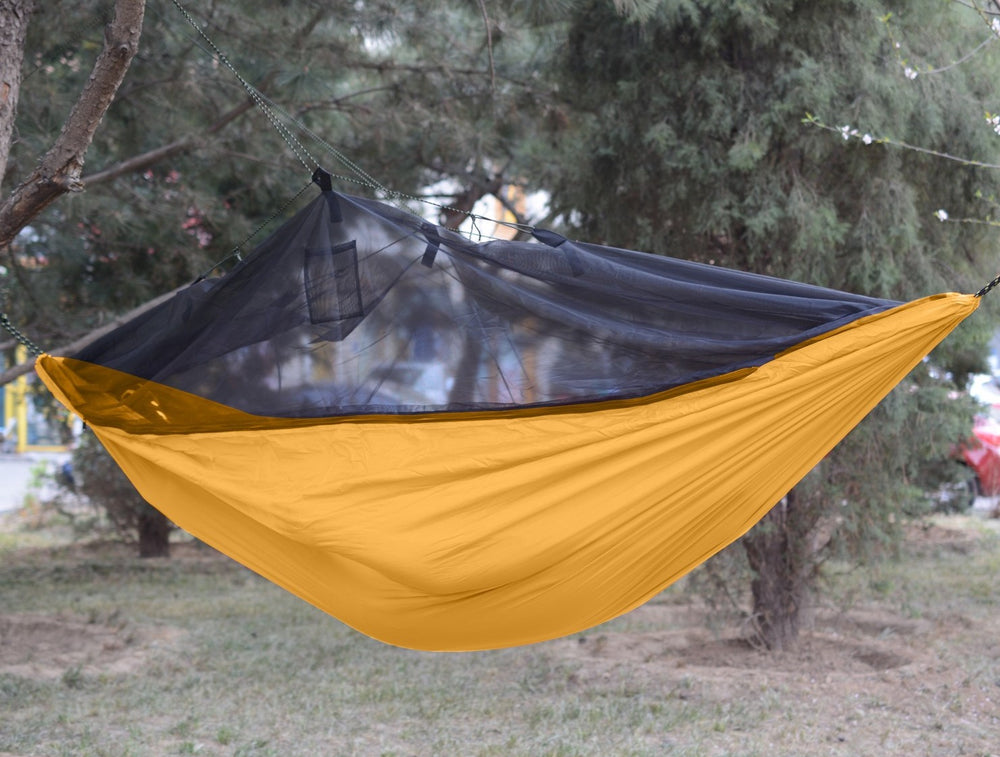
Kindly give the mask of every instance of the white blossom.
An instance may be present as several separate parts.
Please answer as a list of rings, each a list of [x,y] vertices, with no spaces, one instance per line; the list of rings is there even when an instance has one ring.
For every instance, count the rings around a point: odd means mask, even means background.
[[[7,272],[7,268],[4,266],[0,265],[0,277],[5,276],[6,276]]]
[[[943,222],[948,220],[949,216],[947,212],[943,209],[938,209],[935,214],[939,221]]]
[[[994,18],[991,23],[991,28],[994,34],[1000,35],[1000,18]]]
[[[912,80],[918,77],[918,72],[909,66],[904,66],[904,73],[907,78]]]
[[[871,144],[873,140],[872,136],[868,133],[865,133],[862,138],[862,140],[865,145],[869,145]]]

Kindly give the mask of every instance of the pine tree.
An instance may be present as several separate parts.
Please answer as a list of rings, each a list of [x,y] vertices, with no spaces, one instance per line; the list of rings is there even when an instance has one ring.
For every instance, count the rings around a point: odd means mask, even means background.
[[[909,58],[950,64],[978,45],[990,32],[975,15],[939,2],[890,3],[891,17],[882,3],[854,0],[814,3],[786,0],[761,4],[663,0],[639,22],[622,17],[608,4],[597,0],[579,5],[559,61],[561,114],[533,147],[534,182],[551,190],[554,207],[580,237],[901,300],[948,289],[975,291],[990,275],[988,227],[940,223],[934,212],[949,207],[954,216],[989,217],[998,175],[878,142],[879,135],[992,163],[996,154],[992,133],[982,119],[982,103],[994,88],[987,77],[995,46],[987,46],[979,57],[936,75],[908,76]],[[952,385],[934,381],[924,366],[741,542],[752,571],[753,618],[761,640],[775,650],[794,642],[825,549],[861,557],[898,532],[901,511],[917,509],[928,460],[946,460],[949,447],[969,426],[969,405],[947,400]],[[933,360],[961,386],[971,370],[981,370],[988,320],[986,316],[963,328]],[[846,127],[847,140],[802,122],[813,113]]]

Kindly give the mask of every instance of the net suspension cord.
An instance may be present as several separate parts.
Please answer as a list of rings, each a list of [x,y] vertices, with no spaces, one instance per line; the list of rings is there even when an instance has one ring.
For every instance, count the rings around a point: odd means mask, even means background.
[[[478,227],[477,220],[483,220],[521,232],[531,233],[535,227],[526,224],[481,216],[466,210],[388,188],[360,166],[251,84],[239,71],[218,45],[178,0],[172,0],[173,5],[177,8],[207,46],[210,53],[229,69],[254,103],[264,114],[270,124],[279,134],[302,165],[310,172],[322,168],[316,159],[281,119],[279,115],[298,130],[313,140],[354,174],[353,177],[330,173],[331,178],[363,186],[382,194],[386,200],[414,201],[433,207],[442,212],[456,213],[472,220],[472,235],[481,239],[485,236]]]
[[[255,104],[263,113],[271,125],[285,141],[291,151],[309,172],[319,165],[316,160],[294,135],[276,117],[257,91],[237,69],[229,59],[178,0],[172,0],[173,4],[209,47],[218,60],[229,69],[231,73],[235,76]]]

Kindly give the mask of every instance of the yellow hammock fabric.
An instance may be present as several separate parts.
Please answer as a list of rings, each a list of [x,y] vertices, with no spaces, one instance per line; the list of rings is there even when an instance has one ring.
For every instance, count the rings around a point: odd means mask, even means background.
[[[36,370],[58,399],[89,423],[144,497],[181,527],[260,574],[364,633],[394,645],[427,650],[474,650],[526,644],[577,632],[626,613],[744,534],[899,382],[928,352],[977,307],[979,299],[971,295],[942,294],[884,310],[792,348],[763,364],[646,397],[593,404],[463,413],[325,418],[260,418],[163,385],[79,360],[43,355]]]

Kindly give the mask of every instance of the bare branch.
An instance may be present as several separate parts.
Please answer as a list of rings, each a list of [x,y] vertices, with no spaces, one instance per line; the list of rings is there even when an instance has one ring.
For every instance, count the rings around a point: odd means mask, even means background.
[[[34,360],[19,364],[3,371],[0,375],[0,386],[3,386],[30,372],[34,367]]]
[[[201,141],[199,137],[189,136],[133,157],[84,177],[81,182],[85,188],[101,182],[112,180],[126,174],[141,171],[159,162],[197,147]],[[254,107],[254,102],[249,99],[228,112],[218,121],[206,130],[205,135],[210,135],[219,131],[231,122]]]
[[[937,157],[964,165],[977,168],[1000,169],[1000,163],[992,163],[970,159],[944,152],[915,145],[888,137],[866,134],[862,135],[859,129],[852,129],[848,126],[834,126],[827,124],[816,116],[807,113],[801,122],[805,125],[817,127],[840,135],[846,140],[864,141],[865,145],[887,145]]]
[[[193,148],[197,142],[192,136],[181,139],[127,159],[119,163],[89,175],[81,179],[81,184],[85,187],[115,179],[123,175],[141,171],[157,163]]]

